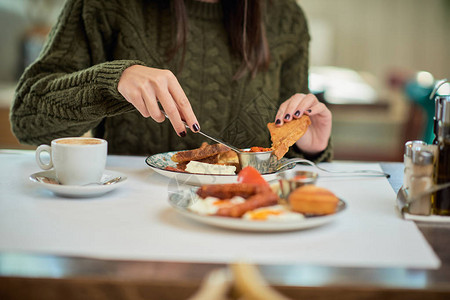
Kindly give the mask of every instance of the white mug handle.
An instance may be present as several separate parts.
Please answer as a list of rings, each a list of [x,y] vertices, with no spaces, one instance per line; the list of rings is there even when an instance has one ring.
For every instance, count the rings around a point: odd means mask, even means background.
[[[35,155],[36,161],[40,168],[44,170],[48,170],[52,168],[53,167],[52,156],[51,146],[47,145],[40,145],[36,150]],[[41,161],[41,152],[46,152],[50,155],[50,159],[48,163],[47,164]]]

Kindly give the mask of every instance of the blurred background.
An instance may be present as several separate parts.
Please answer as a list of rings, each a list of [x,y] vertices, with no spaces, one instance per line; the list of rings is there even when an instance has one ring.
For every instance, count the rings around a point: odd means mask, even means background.
[[[450,0],[298,0],[308,18],[311,36],[310,59],[310,89],[333,111],[333,137],[335,149],[335,159],[374,161],[402,161],[404,143],[409,140],[420,139],[430,143],[433,138],[432,129],[432,118],[434,114],[434,102],[428,99],[435,82],[443,78],[450,78]],[[23,71],[38,55],[51,27],[55,23],[65,0],[0,0],[0,148],[31,149],[36,148],[18,144],[10,130],[8,116],[17,80]]]

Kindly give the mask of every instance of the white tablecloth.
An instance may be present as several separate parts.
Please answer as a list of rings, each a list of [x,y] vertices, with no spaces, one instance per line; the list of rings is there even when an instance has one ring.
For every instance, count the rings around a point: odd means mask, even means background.
[[[241,260],[264,264],[288,264],[297,263],[332,266],[369,267],[439,268],[440,261],[413,222],[402,220],[395,211],[396,196],[387,180],[381,177],[354,178],[350,177],[321,178],[317,184],[328,188],[347,202],[348,208],[334,222],[318,228],[292,232],[264,233],[245,232],[216,228],[186,219],[171,208],[167,201],[169,189],[174,190],[168,179],[152,171],[145,163],[145,157],[108,156],[107,169],[122,172],[128,176],[127,184],[112,192],[99,197],[86,199],[73,199],[60,197],[32,183],[28,177],[39,170],[34,160],[34,152],[29,151],[15,152],[0,151],[0,252],[26,252],[114,259],[128,259],[162,261],[219,262],[225,263]],[[379,164],[340,163],[336,161],[326,167],[340,169],[380,169]]]

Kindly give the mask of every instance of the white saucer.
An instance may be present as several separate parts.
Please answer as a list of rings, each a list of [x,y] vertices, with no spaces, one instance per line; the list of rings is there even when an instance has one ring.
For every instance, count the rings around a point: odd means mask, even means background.
[[[30,175],[29,179],[36,184],[51,191],[57,195],[61,196],[74,198],[87,197],[92,197],[104,194],[113,190],[124,184],[127,178],[124,174],[115,171],[105,170],[102,176],[101,183],[115,178],[120,176],[120,180],[112,184],[104,185],[90,185],[86,186],[68,185],[63,185],[59,184],[56,178],[55,170],[49,170],[35,173]]]

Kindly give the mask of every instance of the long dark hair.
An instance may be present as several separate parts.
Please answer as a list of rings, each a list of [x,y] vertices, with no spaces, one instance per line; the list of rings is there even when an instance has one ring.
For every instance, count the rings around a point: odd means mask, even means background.
[[[234,79],[238,79],[248,72],[254,77],[259,72],[267,70],[269,65],[270,57],[263,17],[265,6],[265,0],[223,0],[222,3],[224,19],[224,26],[229,38],[231,52],[241,60],[241,65],[234,76]],[[181,60],[181,67],[184,61],[188,21],[184,0],[172,0],[172,9],[174,13],[175,33],[175,39],[172,47],[168,53],[169,60],[173,59],[178,51],[182,51]]]

